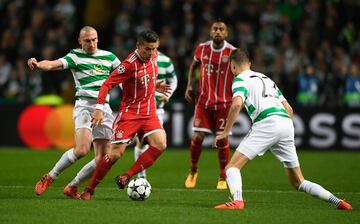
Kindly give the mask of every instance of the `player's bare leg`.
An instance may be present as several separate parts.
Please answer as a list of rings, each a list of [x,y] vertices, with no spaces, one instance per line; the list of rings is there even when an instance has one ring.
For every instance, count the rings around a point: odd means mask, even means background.
[[[101,159],[97,165],[95,170],[89,183],[86,187],[84,191],[81,195],[81,199],[84,200],[90,200],[92,195],[93,195],[97,186],[107,174],[110,170],[111,168],[116,162],[123,154],[125,150],[126,146],[126,143],[112,143],[109,152],[104,156]]]
[[[236,209],[240,210],[244,209],[245,205],[242,194],[242,180],[240,170],[246,165],[249,160],[246,156],[238,151],[235,151],[229,163],[226,167],[226,169],[227,181],[230,192],[233,198],[233,201],[222,204],[215,206],[215,208],[220,209]]]
[[[71,198],[78,199],[80,198],[80,193],[78,193],[78,186],[85,180],[91,176],[96,167],[96,165],[105,154],[109,151],[110,147],[110,141],[107,139],[95,139],[93,142],[95,158],[87,163],[77,174],[75,178],[65,187],[63,193],[67,196]]]
[[[202,144],[205,137],[205,133],[203,132],[194,132],[191,143],[190,148],[190,158],[191,164],[190,168],[189,173],[185,181],[185,187],[188,188],[195,188],[198,176],[198,162],[200,158],[202,150]]]
[[[91,130],[86,128],[78,128],[75,133],[75,144],[76,144],[75,148],[70,149],[66,151],[58,161],[53,168],[49,173],[44,175],[40,181],[38,181],[35,187],[35,193],[38,195],[42,195],[63,170],[64,170],[70,166],[74,163],[79,159],[88,154],[91,146],[92,138]]]
[[[352,206],[348,203],[345,201],[340,199],[335,196],[330,192],[322,187],[321,185],[305,180],[301,171],[300,167],[295,167],[293,168],[286,168],[286,173],[288,177],[290,182],[294,188],[300,191],[302,191],[320,199],[328,202],[334,205],[337,209],[346,210],[352,210]]]

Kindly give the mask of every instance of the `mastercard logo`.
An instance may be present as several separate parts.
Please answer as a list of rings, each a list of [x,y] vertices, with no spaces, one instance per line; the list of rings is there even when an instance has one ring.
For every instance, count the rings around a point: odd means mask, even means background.
[[[33,105],[26,108],[19,116],[17,127],[20,138],[26,146],[36,150],[47,150],[54,147],[61,150],[65,150],[74,147],[75,145],[74,137],[75,131],[74,123],[72,117],[73,105],[64,105],[55,107],[40,105]]]

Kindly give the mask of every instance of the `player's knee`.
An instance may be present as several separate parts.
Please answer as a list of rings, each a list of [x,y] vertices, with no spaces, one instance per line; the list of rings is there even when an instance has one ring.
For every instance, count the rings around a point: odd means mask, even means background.
[[[87,144],[81,144],[77,146],[76,147],[74,151],[75,156],[79,159],[80,158],[84,157],[85,156],[89,153],[90,149],[90,146]]]
[[[161,146],[160,150],[162,150],[162,151],[166,149],[167,147],[166,141],[164,142],[162,142],[160,146]]]
[[[196,145],[201,145],[203,142],[205,135],[205,134],[200,132],[196,132],[196,134],[195,132],[192,138],[193,143]]]
[[[111,161],[114,162],[121,158],[122,154],[123,156],[123,151],[113,151],[108,155]]]
[[[126,145],[125,147],[123,144],[112,144],[111,147],[110,151],[108,155],[111,161],[114,162],[118,160],[123,154],[125,150]]]
[[[109,155],[110,160],[113,162],[117,161],[121,156],[123,154],[117,153],[115,154],[113,153]]]
[[[227,138],[222,140],[221,140],[217,142],[217,147],[220,149],[228,148],[229,146],[228,139]]]
[[[154,147],[162,151],[164,151],[167,147],[166,141],[157,141],[159,142],[155,142]]]
[[[95,159],[96,164],[98,164],[104,155],[96,155],[94,159]]]

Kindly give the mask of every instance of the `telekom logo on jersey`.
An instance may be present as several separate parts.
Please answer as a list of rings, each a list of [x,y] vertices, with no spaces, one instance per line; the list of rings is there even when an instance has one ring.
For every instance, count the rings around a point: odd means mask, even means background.
[[[144,74],[144,76],[140,77],[141,81],[141,84],[147,86],[150,81],[150,75],[148,74]]]
[[[210,63],[204,65],[205,71],[207,75],[211,75],[213,72],[214,65]]]

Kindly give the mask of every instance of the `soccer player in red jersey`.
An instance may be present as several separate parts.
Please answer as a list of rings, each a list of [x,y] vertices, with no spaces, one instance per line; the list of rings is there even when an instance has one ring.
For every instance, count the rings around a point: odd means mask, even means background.
[[[196,74],[196,69],[200,68],[200,74],[198,92],[195,101],[195,112],[193,126],[193,134],[190,147],[190,156],[191,164],[190,171],[185,183],[185,188],[194,188],[196,184],[198,173],[198,163],[202,150],[202,144],[206,133],[214,133],[218,135],[222,133],[225,127],[226,119],[232,100],[232,96],[231,87],[234,76],[229,65],[231,52],[236,48],[226,41],[228,34],[228,30],[226,24],[221,21],[216,21],[211,25],[210,32],[211,40],[201,43],[196,47],[195,52],[194,59],[190,67],[188,75],[188,82],[185,94],[185,99],[189,102],[193,102],[193,86]],[[230,150],[228,140],[226,139],[217,145],[220,168],[220,173],[217,184],[217,189],[227,189],[225,167],[229,160]]]
[[[114,164],[122,155],[128,143],[137,134],[141,140],[145,138],[150,147],[144,152],[127,172],[122,175],[114,178],[119,188],[123,189],[132,176],[152,165],[166,148],[166,134],[161,123],[156,114],[155,91],[156,90],[165,94],[170,92],[170,85],[156,82],[158,73],[157,58],[158,54],[157,49],[159,45],[159,38],[155,31],[147,30],[140,33],[137,39],[136,47],[137,49],[126,58],[115,71],[114,70],[102,86],[98,97],[96,109],[94,113],[92,122],[94,126],[100,125],[103,119],[103,107],[107,93],[114,87],[120,84],[122,85],[123,93],[118,115],[113,124],[113,137],[110,150],[100,161],[97,166],[89,183],[81,195],[81,199],[86,200],[90,200],[95,191],[95,188],[106,175]]]

